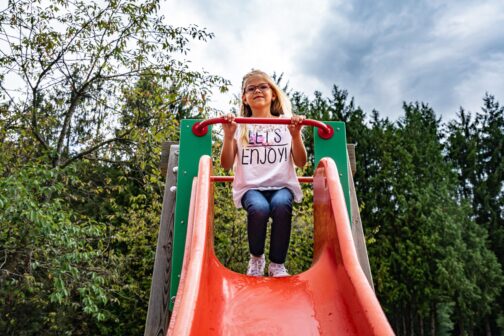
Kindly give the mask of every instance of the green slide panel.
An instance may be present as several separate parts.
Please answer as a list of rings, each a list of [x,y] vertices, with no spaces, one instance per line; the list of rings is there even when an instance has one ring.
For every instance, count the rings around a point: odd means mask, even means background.
[[[204,155],[211,155],[212,144],[211,139],[212,130],[210,125],[206,135],[199,137],[192,133],[192,125],[203,120],[187,119],[181,121],[180,134],[179,157],[177,180],[175,212],[173,240],[172,267],[170,286],[170,303],[169,310],[173,311],[174,298],[177,293],[183,261],[190,201],[192,184],[193,178],[197,176],[200,157]]]
[[[314,129],[314,156],[315,158],[314,167],[317,166],[321,158],[328,157],[332,158],[335,162],[337,167],[347,207],[347,211],[351,224],[352,222],[350,200],[350,194],[348,162],[346,136],[346,127],[344,122],[328,121],[324,121],[324,123],[332,127],[334,131],[334,135],[329,139],[326,140],[319,137],[316,129]]]

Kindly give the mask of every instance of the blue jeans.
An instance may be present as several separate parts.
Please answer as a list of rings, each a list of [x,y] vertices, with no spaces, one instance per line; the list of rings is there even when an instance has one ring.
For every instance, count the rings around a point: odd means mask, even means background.
[[[247,228],[250,253],[255,256],[261,256],[264,252],[267,228],[269,217],[273,219],[271,230],[269,260],[275,263],[284,263],[286,258],[289,245],[292,219],[292,208],[293,194],[289,189],[285,188],[277,190],[264,190],[264,191],[252,189],[247,191],[243,196],[240,203],[247,212],[248,223]]]

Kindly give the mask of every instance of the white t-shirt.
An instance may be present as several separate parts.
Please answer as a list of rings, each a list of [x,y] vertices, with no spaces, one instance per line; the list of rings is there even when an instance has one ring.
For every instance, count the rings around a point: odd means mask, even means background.
[[[234,202],[237,208],[241,208],[241,198],[249,189],[266,190],[277,190],[283,188],[288,188],[293,193],[295,202],[300,202],[302,198],[302,193],[293,162],[291,151],[292,138],[286,125],[257,125],[245,124],[238,127],[234,137],[237,143],[237,154],[235,158],[234,167],[235,176],[232,189]],[[247,127],[249,138],[248,144],[243,144],[240,138],[241,131],[241,127]]]

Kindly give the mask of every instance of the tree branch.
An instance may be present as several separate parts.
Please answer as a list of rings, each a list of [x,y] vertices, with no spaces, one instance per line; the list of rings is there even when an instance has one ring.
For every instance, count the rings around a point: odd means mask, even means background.
[[[60,165],[62,169],[63,168],[67,166],[73,162],[84,157],[85,156],[89,154],[110,143],[123,141],[126,142],[135,143],[131,140],[120,137],[116,137],[104,141],[81,152],[70,158],[66,161]],[[128,132],[123,135],[125,135],[130,132],[132,131],[130,129]]]

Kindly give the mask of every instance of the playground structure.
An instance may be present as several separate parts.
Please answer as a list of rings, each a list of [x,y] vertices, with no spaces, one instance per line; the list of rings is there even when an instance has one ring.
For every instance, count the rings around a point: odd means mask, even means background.
[[[182,120],[180,147],[171,146],[165,198],[174,203],[174,216],[164,204],[159,237],[145,335],[394,335],[392,330],[374,294],[352,177],[349,167],[344,123],[306,120],[302,124],[318,127],[318,132],[314,132],[315,161],[317,168],[313,178],[305,176],[304,181],[313,181],[314,197],[314,256],[312,266],[304,272],[285,278],[251,277],[233,272],[222,265],[216,257],[213,248],[213,182],[230,178],[212,176],[210,128],[212,124],[226,122],[220,118],[205,120]],[[271,123],[272,119],[236,118],[238,123]],[[168,181],[176,176],[176,201],[173,196],[175,185],[169,185]],[[162,226],[172,218],[173,230]],[[277,123],[289,123],[288,119],[273,119]]]

